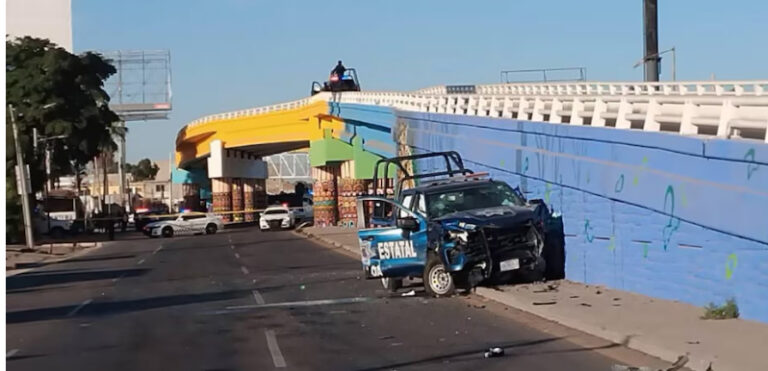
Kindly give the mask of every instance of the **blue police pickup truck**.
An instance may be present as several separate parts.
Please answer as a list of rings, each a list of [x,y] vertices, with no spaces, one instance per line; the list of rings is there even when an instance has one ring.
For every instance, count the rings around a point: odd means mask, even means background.
[[[459,154],[455,152],[440,152],[383,159],[378,162],[375,170],[373,195],[358,198],[358,232],[362,263],[366,278],[381,279],[383,285],[393,293],[402,286],[404,278],[422,278],[427,295],[438,296],[451,296],[457,289],[468,290],[482,283],[498,284],[518,280],[529,281],[563,278],[565,257],[562,218],[552,213],[542,200],[527,200],[518,189],[465,168]],[[415,174],[409,172],[415,162],[423,160],[440,163],[444,167],[430,172]],[[387,183],[390,167],[397,169],[395,185],[390,192],[377,188],[378,184]],[[383,169],[383,182],[379,181],[379,169]],[[393,198],[383,197],[392,192]],[[413,185],[407,189],[402,185]]]

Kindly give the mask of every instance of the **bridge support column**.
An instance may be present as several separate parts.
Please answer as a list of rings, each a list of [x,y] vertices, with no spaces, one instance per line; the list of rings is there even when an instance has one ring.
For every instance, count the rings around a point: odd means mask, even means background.
[[[200,204],[200,187],[198,184],[190,183],[186,183],[182,185],[182,191],[183,201],[182,206],[185,210],[189,210],[198,211],[204,210]]]
[[[354,165],[354,161],[347,161],[341,164],[340,178],[337,183],[338,185],[338,205],[339,225],[349,227],[355,227],[357,220],[356,200],[358,196],[366,195],[372,180],[362,179],[355,179]]]
[[[231,179],[229,178],[211,178],[212,186],[212,193],[214,213],[222,213],[222,218],[224,222],[232,222],[232,215],[230,212],[232,208]]]
[[[338,185],[337,181],[340,173],[340,166],[335,164],[330,164],[325,166],[313,167],[312,172],[312,176],[314,180],[314,213],[315,225],[323,227],[336,225],[338,218]]]
[[[244,222],[244,213],[237,213],[237,211],[244,211],[243,184],[243,179],[239,178],[232,178],[232,211],[234,212],[232,216],[234,222]]]
[[[255,221],[254,212],[254,195],[255,181],[256,179],[247,178],[243,180],[243,200],[245,215],[245,222],[251,222]]]

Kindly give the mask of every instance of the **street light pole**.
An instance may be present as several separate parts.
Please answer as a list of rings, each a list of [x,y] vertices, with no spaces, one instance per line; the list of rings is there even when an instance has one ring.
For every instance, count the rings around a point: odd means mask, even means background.
[[[672,53],[672,62],[671,75],[672,81],[676,81],[676,48],[672,46],[672,48],[647,56],[637,62],[632,68],[636,68],[645,63],[648,58],[660,59],[659,57],[664,54],[668,53]]]
[[[15,114],[12,103],[8,107],[11,119],[13,132],[16,157],[17,174],[19,187],[18,193],[21,199],[26,241],[26,245],[28,249],[34,249],[34,238],[31,220],[31,213],[27,191],[28,187],[27,182],[27,174],[26,167],[23,160],[23,156],[19,142]]]

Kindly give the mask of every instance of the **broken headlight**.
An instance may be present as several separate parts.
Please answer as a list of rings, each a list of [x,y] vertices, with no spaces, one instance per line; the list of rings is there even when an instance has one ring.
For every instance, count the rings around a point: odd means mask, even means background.
[[[453,240],[466,244],[468,240],[468,236],[469,232],[465,231],[454,231],[450,230],[449,232],[448,230],[448,237]]]

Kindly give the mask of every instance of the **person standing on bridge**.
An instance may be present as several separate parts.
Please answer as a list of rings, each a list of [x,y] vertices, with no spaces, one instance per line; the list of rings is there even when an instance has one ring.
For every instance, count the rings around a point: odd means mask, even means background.
[[[343,65],[341,60],[339,60],[337,65],[335,67],[331,72],[331,76],[336,75],[339,80],[341,79],[344,74],[346,70],[346,69]]]

